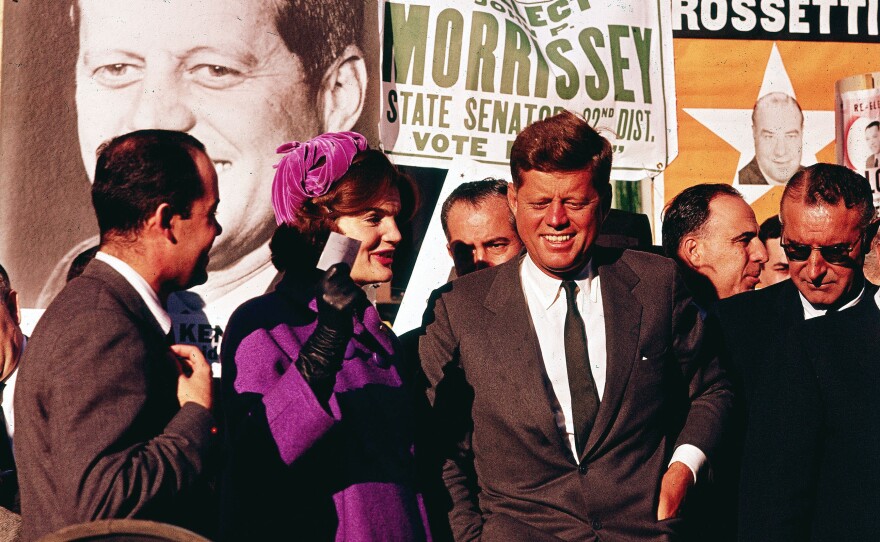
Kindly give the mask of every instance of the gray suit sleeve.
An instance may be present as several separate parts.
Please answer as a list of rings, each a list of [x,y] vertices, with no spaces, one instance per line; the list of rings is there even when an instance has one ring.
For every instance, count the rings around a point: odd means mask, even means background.
[[[719,358],[720,338],[719,331],[714,318],[704,316],[694,303],[678,272],[674,270],[673,287],[671,293],[673,309],[673,346],[680,370],[689,387],[690,405],[685,423],[676,442],[676,447],[685,444],[691,444],[703,451],[711,461],[720,443],[723,431],[727,426],[733,403],[733,396],[730,383],[720,365]]]
[[[425,316],[424,334],[419,340],[419,355],[428,383],[427,395],[432,407],[432,422],[439,442],[438,448],[441,454],[443,480],[451,500],[448,516],[453,535],[456,541],[478,540],[482,529],[483,519],[478,502],[478,488],[470,445],[470,431],[472,423],[469,419],[470,406],[467,393],[461,393],[461,386],[466,384],[463,373],[459,365],[457,340],[451,326],[444,299],[433,295]]]
[[[206,408],[189,402],[166,423],[167,417],[157,417],[156,412],[168,413],[176,399],[173,388],[167,388],[172,397],[149,396],[148,391],[157,380],[164,379],[170,386],[174,373],[163,363],[176,363],[170,352],[163,357],[156,344],[150,351],[141,333],[131,321],[111,311],[91,311],[83,314],[75,329],[89,330],[90,334],[62,334],[54,348],[57,365],[53,378],[55,385],[49,403],[49,421],[53,435],[66,435],[50,456],[64,463],[57,466],[59,491],[71,521],[129,517],[148,512],[160,501],[164,507],[182,490],[190,486],[201,471],[215,420]],[[154,438],[139,442],[133,436],[143,434],[156,434]],[[75,356],[66,356],[66,352],[76,352]]]

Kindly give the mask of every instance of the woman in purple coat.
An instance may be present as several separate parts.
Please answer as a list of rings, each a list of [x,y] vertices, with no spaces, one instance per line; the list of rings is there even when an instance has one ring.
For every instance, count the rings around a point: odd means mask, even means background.
[[[414,187],[380,151],[368,150],[363,135],[348,133],[322,135],[308,142],[287,144],[278,149],[282,156],[273,187],[273,202],[279,227],[270,245],[273,263],[284,274],[276,290],[245,303],[231,316],[222,345],[223,392],[228,460],[223,478],[221,532],[226,540],[389,541],[425,540],[427,528],[421,499],[415,488],[413,393],[398,353],[398,340],[382,321],[360,287],[390,281],[394,250],[401,237],[395,218],[412,214],[416,198]],[[330,230],[362,242],[352,267],[340,262],[324,273],[315,267]]]

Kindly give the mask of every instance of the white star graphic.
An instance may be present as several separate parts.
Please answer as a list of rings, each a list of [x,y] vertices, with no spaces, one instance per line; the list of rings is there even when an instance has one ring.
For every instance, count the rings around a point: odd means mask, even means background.
[[[740,154],[736,171],[732,172],[731,181],[736,182],[737,172],[750,162],[755,155],[751,116],[753,109],[711,109],[685,108],[684,111],[737,150]],[[835,139],[834,111],[803,111],[804,117],[802,165],[807,166],[817,163],[816,154]],[[765,71],[762,84],[755,101],[763,96],[772,92],[782,92],[796,98],[794,90],[777,47],[774,42]],[[772,185],[736,185],[748,203],[752,203],[769,190]]]

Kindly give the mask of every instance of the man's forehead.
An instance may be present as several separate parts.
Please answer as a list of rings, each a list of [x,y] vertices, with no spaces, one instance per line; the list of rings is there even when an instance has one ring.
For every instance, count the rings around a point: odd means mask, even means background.
[[[709,216],[704,226],[704,231],[710,234],[716,233],[726,236],[757,232],[758,227],[754,212],[748,204],[740,197],[727,194],[720,194],[712,199],[709,204]]]
[[[800,128],[802,121],[800,112],[797,107],[788,102],[779,104],[766,104],[758,107],[755,114],[756,128],[762,129],[766,127],[771,127],[783,125],[795,125]]]
[[[150,0],[78,0],[78,18],[81,41],[86,40],[88,44],[106,48],[142,43],[174,50],[208,44],[237,49],[245,49],[261,41],[267,25],[275,28],[274,11],[267,0],[250,0],[246,2],[227,0],[168,2],[157,2]]]
[[[846,235],[860,228],[861,211],[857,207],[847,208],[843,200],[834,205],[824,201],[810,202],[802,198],[786,198],[783,202],[781,213],[783,228],[786,235],[814,232],[822,232],[829,235],[839,233]]]
[[[505,198],[499,196],[492,196],[475,204],[465,201],[460,201],[453,205],[448,216],[448,227],[452,235],[456,229],[469,227],[474,228],[484,228],[494,222],[493,227],[497,229],[505,224],[509,224],[509,217],[510,211]],[[499,232],[487,232],[486,235],[496,236]]]
[[[567,171],[547,171],[533,170],[523,171],[520,175],[520,192],[524,189],[534,193],[539,193],[543,195],[554,195],[565,196],[566,194],[596,191],[593,167],[584,169]]]

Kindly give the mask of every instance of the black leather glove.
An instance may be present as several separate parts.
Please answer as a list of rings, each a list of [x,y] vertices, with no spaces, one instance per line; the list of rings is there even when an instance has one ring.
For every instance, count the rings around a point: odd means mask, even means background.
[[[364,291],[351,280],[349,266],[344,263],[338,263],[329,268],[318,283],[316,295],[318,311],[317,326],[315,330],[303,346],[295,363],[297,369],[309,385],[318,400],[324,408],[328,410],[328,402],[334,386],[336,373],[340,370],[347,345],[353,335],[353,317],[355,308],[366,300]]]

